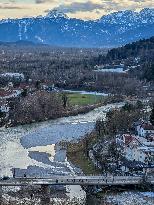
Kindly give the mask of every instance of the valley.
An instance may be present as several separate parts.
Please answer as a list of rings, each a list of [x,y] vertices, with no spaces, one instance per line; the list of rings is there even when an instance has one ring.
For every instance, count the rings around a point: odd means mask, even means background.
[[[48,8],[41,15],[25,16],[18,18],[13,18],[10,12],[10,18],[0,19],[0,205],[104,205],[154,205],[154,199],[154,10],[152,6],[141,8],[141,2],[137,2],[138,8],[133,10],[129,5],[127,10],[113,9],[107,10],[101,15],[99,9],[93,9],[100,18],[89,19],[69,17],[70,12],[67,16],[68,7],[72,13],[79,9],[82,15],[88,8],[92,14],[93,6],[100,8],[100,4],[89,1],[62,4],[56,7],[62,10]],[[7,3],[0,3],[0,10],[15,11],[20,4],[20,12],[25,11],[24,6],[32,5],[31,0],[21,5],[22,0],[7,1]],[[36,8],[51,4],[51,1],[36,0],[32,2]],[[115,8],[119,3],[105,1],[104,4],[114,4]]]

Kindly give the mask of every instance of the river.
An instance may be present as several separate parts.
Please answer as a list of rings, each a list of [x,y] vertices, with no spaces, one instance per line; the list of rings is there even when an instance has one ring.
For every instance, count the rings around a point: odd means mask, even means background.
[[[12,168],[27,169],[32,175],[38,172],[38,173],[43,175],[48,173],[53,174],[75,174],[75,169],[67,160],[65,151],[59,149],[55,145],[62,140],[76,140],[82,137],[86,134],[91,132],[94,128],[96,120],[100,118],[105,118],[106,112],[113,108],[117,108],[121,107],[124,103],[118,103],[116,104],[112,104],[100,107],[88,113],[80,115],[61,118],[44,122],[8,128],[0,127],[0,176],[12,176]],[[72,188],[68,187],[70,195],[70,197],[78,197],[85,196],[83,192],[79,194],[80,187]]]

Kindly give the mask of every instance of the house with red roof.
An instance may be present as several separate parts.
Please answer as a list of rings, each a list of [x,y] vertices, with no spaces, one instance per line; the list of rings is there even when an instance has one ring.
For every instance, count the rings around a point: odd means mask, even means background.
[[[8,99],[13,98],[19,97],[21,93],[21,91],[20,90],[16,90],[10,89],[8,90],[0,89],[0,100]]]
[[[116,143],[120,144],[124,147],[128,145],[128,144],[134,142],[132,143],[139,142],[139,141],[136,137],[136,136],[129,133],[126,134],[118,135],[117,135],[116,139]]]
[[[140,139],[139,137],[134,135],[128,134],[123,134],[123,135],[118,137],[117,140],[117,144],[118,142],[121,146],[121,149],[123,149],[123,156],[129,161],[133,161],[145,163],[145,164],[150,162],[154,163],[154,147],[152,143],[145,143],[146,139],[145,141],[141,140]]]

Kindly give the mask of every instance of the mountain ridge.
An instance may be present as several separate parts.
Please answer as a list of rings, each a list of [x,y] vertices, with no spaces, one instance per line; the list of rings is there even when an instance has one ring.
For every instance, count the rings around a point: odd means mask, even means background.
[[[45,16],[32,17],[19,19],[6,19],[0,21],[0,41],[14,42],[19,40],[30,41],[36,43],[41,43],[58,46],[71,47],[104,47],[119,46],[144,38],[148,38],[154,35],[154,9],[150,9],[146,8],[139,12],[135,12],[130,10],[115,12],[111,14],[104,16],[97,20],[89,20],[85,21],[80,19],[70,18],[65,14],[56,10],[49,11]]]

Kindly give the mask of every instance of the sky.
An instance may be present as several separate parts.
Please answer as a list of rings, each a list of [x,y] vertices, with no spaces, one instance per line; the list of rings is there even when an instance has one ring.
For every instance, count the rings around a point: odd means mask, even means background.
[[[154,8],[154,0],[73,0],[20,0],[0,0],[0,19],[13,18],[31,17],[34,16],[45,15],[49,10],[56,9],[65,13],[70,17],[72,17],[84,19],[95,19],[99,18],[104,15],[114,12],[124,10],[131,10],[138,11],[144,8]]]

